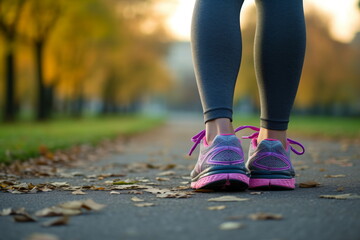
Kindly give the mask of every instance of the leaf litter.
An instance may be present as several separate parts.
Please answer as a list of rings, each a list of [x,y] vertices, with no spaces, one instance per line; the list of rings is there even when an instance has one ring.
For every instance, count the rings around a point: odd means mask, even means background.
[[[315,181],[308,181],[304,182],[301,182],[299,185],[300,188],[312,188],[319,187],[321,184]]]
[[[219,229],[222,230],[234,230],[244,228],[244,224],[239,222],[225,222],[221,224],[220,223]]]
[[[209,210],[222,210],[226,208],[226,206],[224,205],[220,205],[216,206],[210,206],[206,208]]]
[[[360,199],[360,195],[351,193],[349,193],[347,194],[328,195],[321,195],[319,196],[320,198],[331,199],[343,200],[352,199]]]
[[[249,198],[240,198],[233,196],[220,196],[222,197],[212,198],[208,199],[208,201],[219,202],[238,202],[250,200]]]
[[[283,219],[283,216],[280,214],[266,213],[258,212],[260,213],[256,213],[248,215],[248,217],[252,220],[279,220]]]

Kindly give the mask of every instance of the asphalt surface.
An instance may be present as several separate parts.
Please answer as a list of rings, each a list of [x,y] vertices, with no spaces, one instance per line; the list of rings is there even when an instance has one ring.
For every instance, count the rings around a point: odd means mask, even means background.
[[[107,191],[84,191],[88,195],[74,195],[69,191],[58,190],[31,194],[15,194],[0,192],[0,209],[25,207],[28,212],[33,213],[37,210],[71,200],[91,199],[107,206],[98,212],[89,212],[82,215],[71,217],[68,225],[48,227],[40,226],[43,221],[22,223],[14,222],[11,216],[0,216],[0,239],[7,240],[29,239],[32,233],[47,233],[52,234],[63,240],[152,239],[204,239],[208,240],[223,239],[289,240],[304,239],[360,239],[360,199],[351,199],[341,200],[320,198],[319,195],[352,194],[360,194],[360,149],[358,145],[334,141],[298,139],[305,145],[307,151],[303,156],[292,155],[297,174],[297,183],[312,181],[320,183],[321,187],[311,188],[297,188],[293,191],[261,191],[261,194],[255,195],[249,190],[242,192],[225,192],[195,193],[188,198],[158,198],[152,193],[135,194],[120,190],[120,194],[112,195]],[[193,158],[184,157],[192,145],[189,139],[202,129],[201,119],[179,117],[171,119],[166,125],[156,130],[131,138],[123,147],[123,153],[109,155],[96,161],[81,165],[75,169],[65,169],[66,173],[79,172],[84,174],[117,173],[126,173],[121,179],[135,178],[148,180],[158,188],[169,188],[186,185],[190,170],[195,163],[196,151]],[[100,184],[115,177],[89,182],[82,176],[64,178],[42,178],[22,179],[18,181],[30,183],[67,182],[71,185],[79,185]],[[157,169],[144,169],[138,172],[129,170],[128,166],[135,163],[148,163],[158,166],[174,166],[175,175],[165,176],[169,181],[156,181],[157,174],[164,171]],[[283,220],[251,220],[248,215],[261,212],[265,213],[282,214]],[[229,195],[250,199],[242,202],[208,202],[209,198],[224,196]],[[227,221],[242,222],[242,228],[233,230],[221,230],[218,226]],[[134,195],[156,205],[149,207],[136,207],[131,199]],[[215,211],[207,210],[208,206],[226,205],[226,209]],[[246,153],[248,141],[244,141],[243,145]],[[325,175],[342,175],[334,179]]]

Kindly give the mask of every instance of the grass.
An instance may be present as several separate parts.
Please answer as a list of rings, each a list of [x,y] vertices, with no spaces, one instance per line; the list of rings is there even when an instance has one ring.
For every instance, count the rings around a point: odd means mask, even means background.
[[[144,131],[156,126],[164,120],[160,118],[154,118],[139,116],[125,116],[121,117],[112,117],[88,118],[76,120],[70,119],[55,120],[50,122],[38,123],[23,122],[12,124],[0,124],[0,162],[7,163],[17,159],[21,160],[25,160],[39,155],[39,147],[44,146],[51,151],[68,148],[73,145],[85,143],[95,144],[105,139],[114,138],[120,135],[129,135]]]
[[[294,136],[315,137],[319,138],[340,139],[360,139],[360,118],[329,117],[319,116],[292,116],[289,126],[289,137]],[[234,119],[234,126],[245,125],[250,125],[259,126],[259,121],[258,117],[252,116],[236,116]]]

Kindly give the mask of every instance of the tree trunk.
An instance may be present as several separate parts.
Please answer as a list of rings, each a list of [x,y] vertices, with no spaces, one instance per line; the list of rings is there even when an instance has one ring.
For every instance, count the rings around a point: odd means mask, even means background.
[[[46,88],[44,83],[43,74],[43,66],[42,64],[43,60],[43,56],[44,42],[42,41],[36,41],[35,44],[35,61],[37,77],[37,86],[38,90],[37,97],[38,95],[36,110],[36,120],[41,121],[48,119],[46,100]]]
[[[6,80],[5,92],[4,121],[9,122],[11,122],[15,120],[16,111],[15,102],[15,70],[14,72],[15,67],[14,52],[12,49],[9,49],[5,58],[5,62]]]

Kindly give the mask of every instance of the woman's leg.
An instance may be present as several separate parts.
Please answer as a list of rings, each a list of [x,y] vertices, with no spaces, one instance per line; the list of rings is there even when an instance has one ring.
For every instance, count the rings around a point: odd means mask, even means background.
[[[279,139],[285,146],[286,142],[286,131],[288,126],[289,118],[297,90],[302,70],[305,51],[306,39],[305,25],[302,0],[256,0],[257,13],[258,19],[255,40],[255,69],[258,82],[261,104],[261,129],[258,140],[259,144],[263,139],[270,138]]]
[[[210,143],[217,134],[234,133],[231,123],[234,89],[240,65],[242,48],[241,43],[240,20],[239,18],[243,0],[197,0],[194,11],[192,23],[191,41],[195,71],[199,91],[204,113],[204,118],[206,125],[206,138]]]

